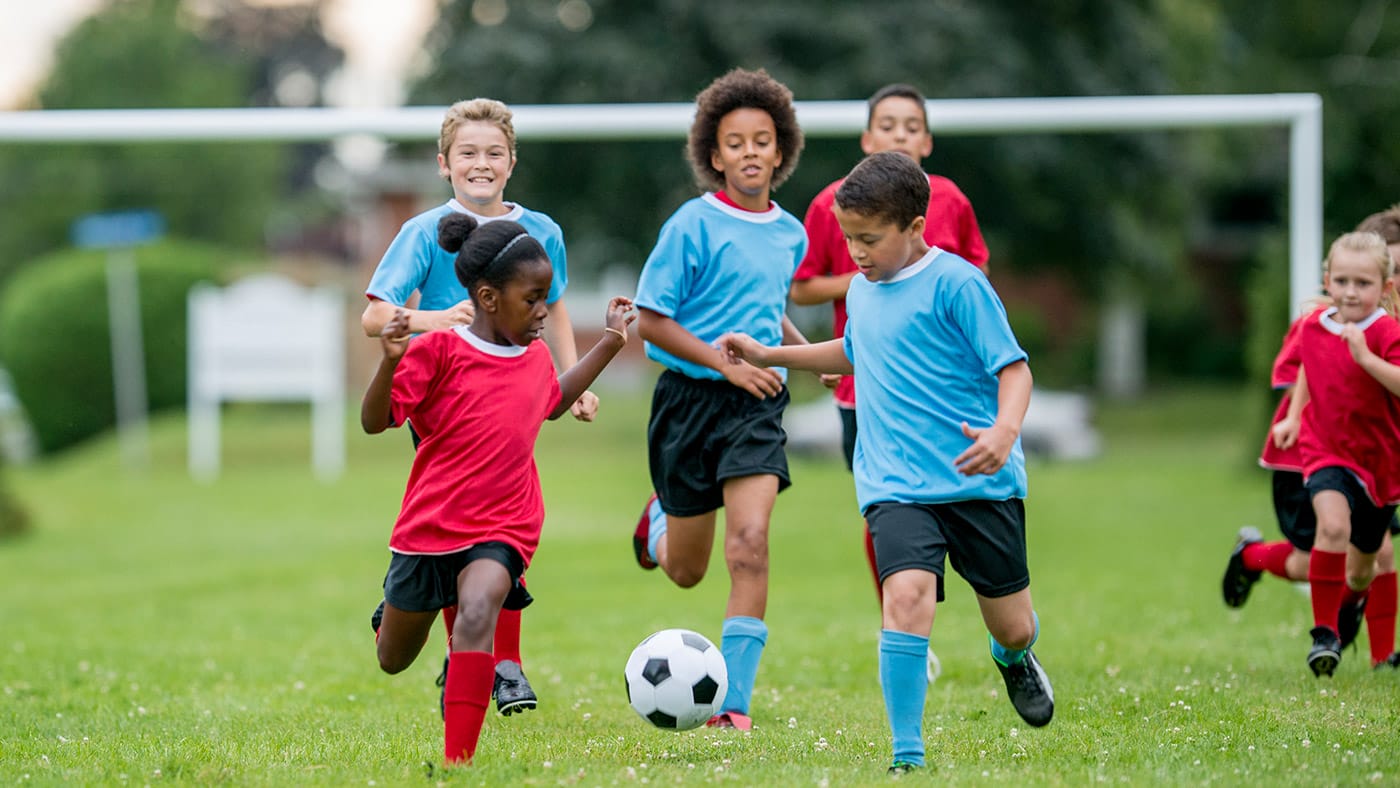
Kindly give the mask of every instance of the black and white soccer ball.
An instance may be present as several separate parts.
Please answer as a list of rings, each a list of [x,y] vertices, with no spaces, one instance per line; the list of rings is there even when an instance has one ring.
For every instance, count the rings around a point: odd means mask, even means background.
[[[688,730],[703,724],[719,711],[728,686],[727,667],[718,647],[702,635],[686,629],[666,629],[644,639],[631,653],[624,670],[630,706],[644,719],[656,727],[669,730]]]

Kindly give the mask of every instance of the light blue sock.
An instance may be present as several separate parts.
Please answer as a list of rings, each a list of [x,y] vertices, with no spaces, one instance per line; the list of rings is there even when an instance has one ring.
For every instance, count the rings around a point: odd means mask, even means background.
[[[657,546],[662,535],[666,534],[667,526],[667,517],[661,506],[659,498],[653,497],[648,505],[648,515],[650,519],[647,546],[647,552],[653,562],[657,562]]]
[[[881,631],[879,649],[879,675],[893,742],[893,761],[924,766],[925,749],[922,739],[922,719],[928,684],[926,663],[929,639],[908,633],[885,629]]]
[[[1003,666],[1008,666],[1019,663],[1023,658],[1026,651],[1030,649],[1038,639],[1039,631],[1038,615],[1033,610],[1034,632],[1031,641],[1024,649],[1009,649],[1003,646],[989,634],[988,638],[992,657]]]
[[[761,656],[768,634],[768,628],[762,619],[744,616],[735,616],[724,620],[722,628],[721,652],[725,659],[728,675],[728,688],[720,710],[748,714],[751,696]]]

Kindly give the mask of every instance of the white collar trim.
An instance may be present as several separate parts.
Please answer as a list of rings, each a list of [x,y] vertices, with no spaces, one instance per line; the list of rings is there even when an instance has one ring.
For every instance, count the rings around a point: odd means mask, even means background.
[[[1333,317],[1340,311],[1334,306],[1321,313],[1318,319],[1321,325],[1334,335],[1340,335],[1346,324],[1338,321]],[[1378,307],[1375,311],[1361,321],[1356,323],[1357,327],[1364,331],[1370,327],[1374,322],[1386,314],[1385,310]]]
[[[502,358],[514,358],[523,355],[527,350],[527,346],[509,345],[498,345],[487,341],[476,335],[469,330],[469,326],[459,326],[451,328],[455,333],[473,347],[486,354]]]
[[[770,200],[770,206],[766,211],[756,212],[737,208],[723,201],[713,192],[708,192],[702,195],[702,200],[732,217],[756,224],[764,224],[776,221],[781,217],[782,211],[776,202]]]
[[[935,246],[930,248],[926,254],[917,261],[901,270],[894,276],[887,280],[880,281],[875,284],[881,285],[892,284],[913,277],[929,266],[938,255],[942,254],[943,250]]]
[[[512,203],[504,203],[510,208],[506,213],[498,216],[484,216],[471,210],[454,198],[446,203],[447,207],[455,212],[469,215],[476,219],[479,225],[495,221],[504,220],[518,221],[523,216],[524,210],[521,205]]]

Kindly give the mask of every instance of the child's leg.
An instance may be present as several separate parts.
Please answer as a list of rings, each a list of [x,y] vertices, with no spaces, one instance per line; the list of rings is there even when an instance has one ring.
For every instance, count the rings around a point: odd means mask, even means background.
[[[444,694],[444,756],[448,763],[470,762],[474,755],[490,698],[495,661],[490,651],[499,612],[511,585],[511,572],[498,561],[482,558],[469,562],[458,576],[458,604],[452,632],[453,651],[450,655]]]
[[[666,527],[658,533],[654,530],[648,548],[655,561],[675,584],[682,588],[689,588],[699,583],[706,574],[714,541],[715,512],[689,517],[666,516],[663,521]]]
[[[385,673],[394,674],[402,671],[412,664],[426,642],[437,614],[435,611],[413,612],[400,610],[386,601],[383,607],[383,616],[376,636],[377,656],[381,668]]]
[[[1310,584],[1315,627],[1326,627],[1336,634],[1338,626],[1338,612],[1344,595],[1351,524],[1351,508],[1346,496],[1334,490],[1319,490],[1312,499],[1318,522],[1317,535],[1310,562],[1308,579]]]
[[[922,738],[922,719],[927,692],[926,657],[930,630],[935,617],[938,575],[920,568],[893,572],[885,581],[882,590],[882,628],[879,650],[879,676],[893,742],[893,762],[923,766],[925,761],[925,750]]]
[[[1381,548],[1376,557],[1375,566],[1376,575],[1371,585],[1365,614],[1372,666],[1381,664],[1394,652],[1397,603],[1397,579],[1391,535],[1387,532],[1383,540]]]
[[[1039,621],[1033,607],[1029,589],[1025,589],[996,598],[978,595],[979,606],[989,633],[991,654],[1005,682],[1009,697],[1019,715],[1030,725],[1039,727],[1048,724],[1053,717],[1054,705],[1052,688],[1048,678],[1031,649],[1039,634]]]
[[[725,521],[724,552],[731,583],[721,645],[729,673],[729,687],[722,705],[722,711],[747,715],[756,676],[767,635],[765,622],[768,581],[768,539],[769,521],[778,490],[778,478],[770,473],[729,479],[724,482]]]

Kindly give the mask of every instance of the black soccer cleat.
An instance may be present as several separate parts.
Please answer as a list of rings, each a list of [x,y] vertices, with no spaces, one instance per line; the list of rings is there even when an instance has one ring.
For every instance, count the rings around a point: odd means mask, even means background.
[[[1005,682],[1008,694],[1016,710],[1026,723],[1034,727],[1044,726],[1052,720],[1054,710],[1053,691],[1048,677],[1031,650],[1027,649],[1019,662],[1006,666],[993,659]]]
[[[373,630],[377,635],[381,625],[385,607],[385,601],[381,600],[376,608],[371,615],[370,619]]]
[[[898,779],[903,777],[908,774],[921,768],[919,765],[904,761],[896,761],[887,769],[887,775],[892,778]]]
[[[498,711],[502,716],[509,716],[514,713],[537,708],[537,698],[518,663],[510,660],[502,660],[495,666],[495,679],[492,693],[495,698]]]
[[[1354,644],[1362,624],[1368,596],[1364,596],[1352,604],[1343,605],[1339,611],[1338,625],[1339,651],[1343,651]]]
[[[1245,568],[1242,555],[1245,548],[1252,544],[1262,543],[1262,537],[1258,529],[1252,526],[1244,526],[1238,531],[1236,543],[1230,554],[1222,582],[1222,591],[1224,600],[1227,606],[1234,608],[1242,607],[1246,601],[1255,582],[1261,578],[1261,572],[1256,570],[1252,571]]]
[[[1400,669],[1400,652],[1394,652],[1388,657],[1373,666],[1373,671],[1380,671],[1384,669],[1395,670]]]
[[[1306,661],[1316,677],[1320,677],[1324,675],[1331,677],[1340,661],[1341,653],[1340,641],[1336,632],[1325,626],[1313,627],[1310,633],[1314,640]]]

